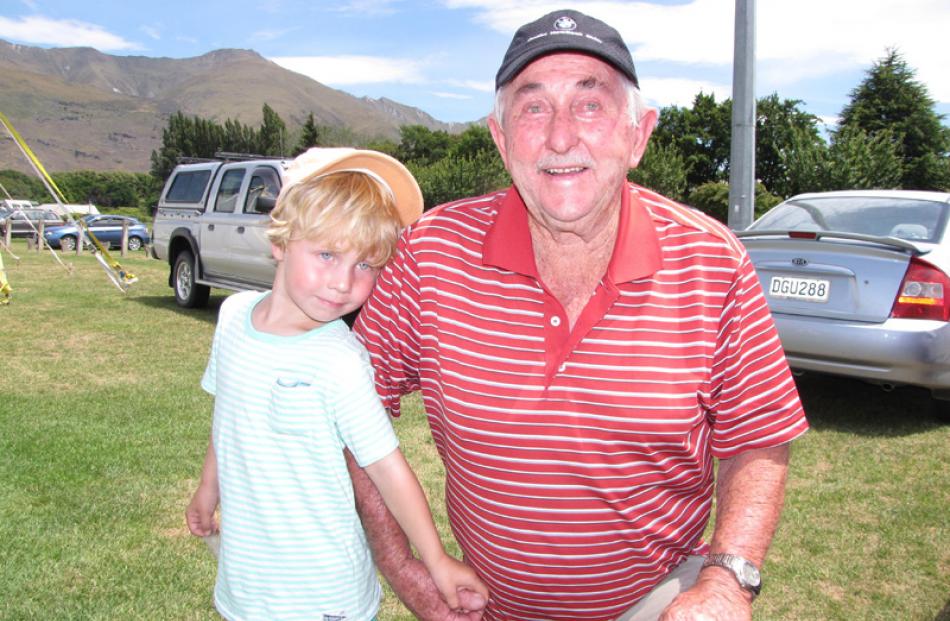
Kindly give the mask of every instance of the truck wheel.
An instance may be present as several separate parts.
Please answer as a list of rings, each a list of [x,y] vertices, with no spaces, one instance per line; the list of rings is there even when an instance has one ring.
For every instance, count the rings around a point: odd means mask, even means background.
[[[210,293],[210,287],[196,283],[196,261],[191,251],[186,250],[179,253],[175,260],[173,273],[174,290],[176,303],[183,308],[201,308],[207,304]]]

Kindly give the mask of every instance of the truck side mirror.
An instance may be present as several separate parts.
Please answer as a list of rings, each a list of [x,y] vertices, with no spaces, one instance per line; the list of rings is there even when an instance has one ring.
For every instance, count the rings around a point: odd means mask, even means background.
[[[268,196],[260,195],[257,200],[257,212],[262,213],[270,213],[274,209],[276,202],[276,198]]]

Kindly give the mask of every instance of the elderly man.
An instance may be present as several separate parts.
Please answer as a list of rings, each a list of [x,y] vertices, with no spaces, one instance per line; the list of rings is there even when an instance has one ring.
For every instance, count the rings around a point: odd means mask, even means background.
[[[466,558],[492,590],[488,604],[467,593],[468,611],[448,611],[360,470],[352,470],[360,509],[380,568],[401,598],[420,618],[513,620],[748,619],[761,583],[759,573],[781,509],[790,442],[807,430],[799,399],[753,268],[744,250],[727,229],[699,213],[626,181],[627,171],[640,162],[657,115],[642,103],[631,55],[614,28],[581,13],[563,9],[519,28],[497,74],[496,108],[488,125],[515,186],[498,193],[448,204],[431,211],[404,233],[399,256],[384,271],[355,328],[374,359],[378,392],[396,416],[402,395],[420,389],[434,440],[446,470],[446,498],[451,526]],[[708,545],[702,539],[716,491],[716,528]],[[718,481],[714,481],[713,458],[719,458]]]

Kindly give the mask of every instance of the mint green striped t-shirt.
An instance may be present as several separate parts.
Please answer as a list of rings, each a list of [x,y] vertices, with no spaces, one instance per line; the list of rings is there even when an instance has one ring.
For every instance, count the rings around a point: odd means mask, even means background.
[[[222,304],[209,362],[200,385],[215,397],[212,439],[217,460],[221,505],[221,544],[214,598],[217,609],[229,621],[269,620],[369,621],[377,612],[381,591],[355,506],[353,492],[343,456],[344,446],[350,449],[359,464],[364,467],[390,454],[399,444],[377,395],[367,354],[340,319],[298,336],[276,336],[254,330],[250,311],[268,293],[244,292],[229,296]]]

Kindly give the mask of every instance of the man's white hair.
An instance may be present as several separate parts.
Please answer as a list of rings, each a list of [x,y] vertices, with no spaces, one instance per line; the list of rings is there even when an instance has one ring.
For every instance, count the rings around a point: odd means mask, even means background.
[[[626,93],[627,105],[626,111],[633,127],[638,127],[640,119],[646,108],[642,95],[638,87],[628,78],[618,72],[619,77]],[[492,115],[497,123],[504,129],[505,96],[511,83],[510,82],[496,90]]]

